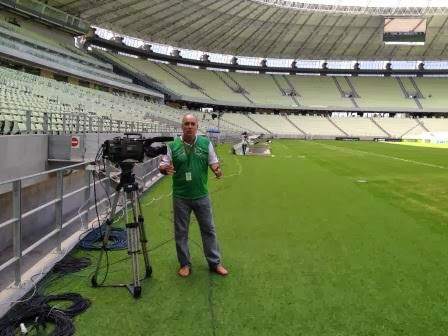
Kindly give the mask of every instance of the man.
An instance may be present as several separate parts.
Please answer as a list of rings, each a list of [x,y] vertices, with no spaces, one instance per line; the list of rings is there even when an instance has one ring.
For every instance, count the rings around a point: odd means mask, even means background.
[[[242,147],[243,155],[246,155],[246,152],[248,144],[248,137],[247,132],[244,132],[243,134],[242,143]]]
[[[174,226],[177,256],[180,264],[179,275],[183,277],[189,277],[191,266],[188,242],[190,216],[193,211],[199,223],[204,253],[211,271],[224,276],[229,273],[221,264],[220,255],[213,218],[211,204],[208,192],[208,168],[209,166],[217,178],[221,178],[222,174],[217,157],[212,144],[207,137],[197,136],[198,120],[194,115],[184,115],[182,122],[183,136],[176,138],[173,142],[169,143],[167,153],[160,165],[159,170],[163,175],[173,175],[173,192]]]

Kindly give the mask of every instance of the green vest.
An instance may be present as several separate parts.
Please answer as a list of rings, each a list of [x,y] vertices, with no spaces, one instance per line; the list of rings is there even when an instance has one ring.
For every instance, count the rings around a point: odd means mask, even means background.
[[[208,194],[208,170],[209,144],[210,142],[208,138],[204,136],[198,136],[193,146],[189,146],[182,141],[180,137],[177,138],[168,144],[171,150],[172,156],[172,160],[175,172],[173,176],[173,196],[176,197],[186,199],[195,199],[203,197]]]

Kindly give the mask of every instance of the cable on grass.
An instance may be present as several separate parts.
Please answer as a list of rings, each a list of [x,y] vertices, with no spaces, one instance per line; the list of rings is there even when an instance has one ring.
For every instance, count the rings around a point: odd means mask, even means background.
[[[71,336],[75,334],[75,329],[72,318],[86,310],[91,304],[89,300],[84,298],[79,294],[75,293],[66,293],[62,294],[46,296],[38,295],[31,298],[31,299],[16,305],[0,321],[0,336],[14,336],[20,334],[23,327],[27,329],[27,333],[35,328],[37,335],[46,330],[49,323],[54,326],[53,331],[47,335],[54,336]],[[54,307],[49,304],[56,301],[71,301],[72,303],[68,308],[64,309]]]
[[[78,244],[81,249],[88,250],[99,250],[103,248],[102,241],[103,243],[105,231],[104,233],[100,228],[96,228],[88,233]],[[111,228],[109,236],[109,241],[105,249],[109,251],[116,250],[123,250],[127,249],[127,238],[126,231],[122,228]]]
[[[90,258],[84,257],[80,258],[76,258],[72,256],[68,255],[68,256],[54,265],[53,269],[53,273],[64,276],[65,275],[77,272],[88,267],[92,264]]]

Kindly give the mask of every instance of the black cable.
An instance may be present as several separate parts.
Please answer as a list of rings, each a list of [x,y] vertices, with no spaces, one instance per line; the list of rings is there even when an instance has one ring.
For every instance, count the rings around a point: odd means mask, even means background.
[[[46,329],[48,323],[54,325],[54,330],[48,335],[55,336],[72,336],[75,332],[75,328],[72,319],[75,316],[85,311],[91,304],[89,300],[76,293],[63,293],[65,294],[45,296],[39,295],[34,297],[29,300],[19,304],[12,308],[0,321],[0,336],[13,336],[17,335],[22,322],[28,329],[34,328],[38,332]],[[49,304],[55,301],[72,301],[70,307],[66,309],[53,307]]]
[[[126,232],[123,228],[119,228],[111,227],[109,234],[109,240],[106,246],[104,247],[105,251],[120,250],[127,249],[127,236]],[[105,232],[99,228],[96,228],[89,232],[78,244],[81,249],[88,250],[99,250],[103,249],[102,243],[104,239]]]
[[[75,328],[72,319],[75,316],[85,311],[90,305],[90,300],[83,298],[80,294],[74,293],[67,293],[51,295],[46,296],[42,294],[43,288],[69,274],[73,274],[90,266],[91,262],[89,258],[84,257],[78,258],[68,255],[56,264],[52,270],[40,283],[31,294],[24,297],[23,301],[14,306],[0,321],[0,336],[14,336],[20,334],[20,325],[23,323],[29,332],[35,329],[37,334],[46,333],[45,330],[48,324],[54,325],[54,330],[47,335],[58,336],[70,336],[75,334]],[[69,307],[64,309],[55,307],[50,304],[56,301],[71,301],[72,303]]]
[[[55,264],[53,268],[53,273],[61,275],[65,275],[77,272],[81,270],[90,266],[91,262],[90,258],[84,257],[80,258],[76,258],[72,256],[69,255],[62,260]]]
[[[101,224],[98,210],[97,201],[96,184],[95,172],[93,172],[93,180],[94,196],[94,200],[96,215],[97,217],[98,227],[102,235],[101,227]]]
[[[165,245],[170,242],[174,240],[174,238],[170,238],[150,249],[149,250],[148,252],[152,252]]]
[[[109,193],[107,189],[108,189],[107,186],[105,188],[104,185],[102,185],[108,199],[109,205],[112,209],[112,204]],[[103,158],[102,160],[103,164],[103,168],[106,173],[106,170],[105,159]],[[109,180],[110,182],[110,178],[109,176]]]
[[[72,301],[72,303],[69,307],[64,309],[58,308],[60,310],[70,317],[74,317],[82,313],[88,309],[90,305],[90,300],[83,298],[80,294],[76,293],[69,293],[71,292],[57,295],[48,295],[43,298],[42,302],[50,306],[50,303],[57,301]]]

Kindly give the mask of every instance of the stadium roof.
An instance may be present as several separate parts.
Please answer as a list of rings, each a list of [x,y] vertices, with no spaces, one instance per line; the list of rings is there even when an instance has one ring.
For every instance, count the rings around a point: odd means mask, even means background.
[[[395,7],[380,7],[378,0],[357,0],[358,6],[348,5],[355,0],[341,0],[337,1],[321,0],[320,4],[310,3],[319,1],[257,0],[148,0],[118,1],[100,0],[96,1],[84,0],[50,0],[49,4],[72,14],[77,15],[95,25],[128,35],[154,42],[166,44],[182,48],[234,55],[296,59],[328,59],[382,60],[387,59],[416,60],[445,59],[448,45],[447,25],[448,19],[448,9],[442,5],[440,0],[425,1],[411,0],[391,0],[387,2]],[[382,38],[384,23],[384,16],[405,16],[425,16],[427,29],[426,42],[424,46],[392,45],[384,45]]]

